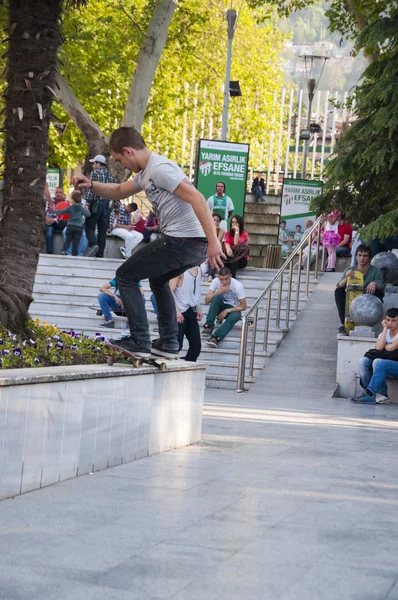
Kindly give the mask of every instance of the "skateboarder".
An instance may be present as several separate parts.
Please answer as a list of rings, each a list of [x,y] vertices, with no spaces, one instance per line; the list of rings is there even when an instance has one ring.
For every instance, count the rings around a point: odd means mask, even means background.
[[[94,182],[82,175],[72,178],[72,184],[79,188],[91,189],[100,195],[113,199],[124,199],[144,190],[157,216],[162,234],[152,243],[139,248],[118,268],[116,275],[118,287],[128,319],[131,337],[110,341],[117,347],[141,355],[153,354],[171,358],[178,358],[178,329],[174,299],[168,281],[190,268],[202,264],[208,255],[211,267],[221,268],[225,257],[215,231],[213,219],[204,197],[191,184],[182,170],[170,160],[149,150],[139,132],[132,127],[121,127],[113,132],[110,139],[109,148],[113,158],[125,168],[137,174],[128,182],[111,184]],[[159,338],[151,344],[146,312],[140,296],[138,281],[148,278],[159,312]]]

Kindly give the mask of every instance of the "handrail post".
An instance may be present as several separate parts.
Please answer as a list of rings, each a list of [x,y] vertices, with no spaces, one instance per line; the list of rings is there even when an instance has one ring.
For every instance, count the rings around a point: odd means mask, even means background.
[[[322,246],[322,255],[321,266],[321,270],[323,271],[325,267],[325,246]]]
[[[307,299],[309,295],[309,280],[310,276],[311,258],[311,251],[312,235],[309,235],[308,240],[308,255],[306,275],[306,283],[305,292]]]
[[[248,329],[249,321],[244,315],[242,318],[242,326],[240,342],[240,350],[238,367],[237,384],[236,392],[241,393],[245,391],[244,387],[246,363],[247,349]]]
[[[299,252],[299,264],[297,277],[296,290],[295,312],[296,317],[297,317],[299,310],[299,304],[300,288],[301,282],[302,262],[302,247]]]
[[[319,258],[320,240],[320,236],[321,222],[319,222],[317,226],[316,247],[316,253],[315,268],[315,272],[314,276],[315,282],[318,278]]]
[[[254,368],[255,353],[256,339],[257,330],[258,318],[258,307],[256,307],[253,318],[252,339],[252,343],[250,359],[249,376],[253,378]]]
[[[288,330],[289,328],[289,320],[290,314],[291,296],[292,287],[293,271],[293,260],[290,264],[289,269],[289,279],[288,283],[287,302],[286,311],[285,326]]]
[[[281,273],[280,276],[279,286],[278,293],[277,307],[276,326],[278,329],[280,326],[280,318],[281,306],[282,298],[283,278],[283,273]]]
[[[264,338],[263,351],[266,352],[267,350],[268,341],[269,325],[271,310],[271,301],[272,297],[271,288],[268,293],[267,305],[265,323],[264,334]]]

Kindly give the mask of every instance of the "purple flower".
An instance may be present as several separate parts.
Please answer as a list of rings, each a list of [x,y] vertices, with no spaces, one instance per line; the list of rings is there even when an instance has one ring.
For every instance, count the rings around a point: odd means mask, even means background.
[[[13,355],[16,356],[21,356],[22,352],[20,348],[16,348],[13,352]]]
[[[77,350],[78,347],[76,343],[75,343],[71,345],[70,348],[72,350]]]
[[[4,344],[4,342],[2,338],[0,338],[0,344]]]
[[[0,355],[5,355],[10,354],[10,351],[6,349],[2,351],[1,351]]]
[[[3,362],[1,358],[0,359],[0,368],[3,364]]]
[[[51,339],[60,340],[61,339],[60,336],[56,335],[51,337],[53,338]]]
[[[103,341],[101,342],[105,341],[105,337],[103,335],[99,334],[97,335],[96,333],[96,340],[97,342],[99,341]]]
[[[35,364],[39,364],[40,362],[41,361],[37,358],[35,358],[34,361]]]
[[[58,348],[63,349],[64,347],[64,343],[62,341],[58,341],[56,345]]]
[[[11,335],[11,338],[13,342],[16,342],[17,341],[17,337],[14,333],[14,335]]]
[[[52,346],[52,345],[50,342],[48,345],[47,343],[46,350],[47,352]]]
[[[23,346],[26,347],[27,342],[25,339],[22,343]]]
[[[37,347],[37,345],[36,341],[35,341],[31,339],[29,340],[30,344],[34,347]]]

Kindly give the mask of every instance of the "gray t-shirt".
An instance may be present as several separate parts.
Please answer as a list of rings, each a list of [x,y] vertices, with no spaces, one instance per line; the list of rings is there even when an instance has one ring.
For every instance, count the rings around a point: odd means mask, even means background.
[[[174,195],[174,191],[183,180],[187,178],[183,170],[170,160],[156,153],[152,152],[145,169],[137,173],[133,179],[134,184],[144,190],[153,207],[159,222],[162,233],[174,237],[205,237],[202,227],[191,205]]]

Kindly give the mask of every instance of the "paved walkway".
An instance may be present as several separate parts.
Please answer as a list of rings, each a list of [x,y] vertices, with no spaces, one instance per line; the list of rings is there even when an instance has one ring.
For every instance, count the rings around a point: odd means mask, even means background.
[[[151,600],[156,599],[193,600],[398,600],[398,411],[397,406],[356,406],[346,400],[330,398],[334,388],[335,334],[338,324],[332,297],[335,277],[327,274],[258,383],[246,395],[208,390],[206,398],[203,441],[198,445],[152,457],[89,476],[84,477],[0,503],[0,600]]]

